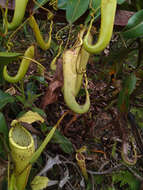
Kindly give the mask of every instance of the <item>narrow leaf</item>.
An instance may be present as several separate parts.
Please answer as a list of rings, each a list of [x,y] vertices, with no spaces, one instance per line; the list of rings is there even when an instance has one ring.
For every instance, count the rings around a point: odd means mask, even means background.
[[[128,21],[128,23],[124,29],[124,30],[121,34],[124,36],[122,37],[129,38],[135,38],[143,36],[143,18],[142,20],[143,16],[143,10],[141,10],[139,11],[132,16]]]
[[[23,55],[20,53],[6,52],[0,52],[0,64],[8,64],[15,60],[17,60],[20,55]]]
[[[134,90],[136,86],[136,77],[134,73],[133,73],[126,79],[125,86],[124,88],[128,91],[128,94],[131,95]]]
[[[40,146],[37,150],[32,157],[30,161],[31,164],[35,162],[39,157],[46,146],[49,142],[53,136],[55,132],[57,126],[55,125],[50,131],[47,135],[46,137]]]
[[[0,109],[2,109],[5,105],[9,103],[13,103],[15,100],[15,98],[9,94],[4,92],[1,90],[0,91]]]
[[[141,10],[139,11],[132,16],[128,21],[127,25],[125,26],[124,30],[130,29],[141,23],[143,21],[142,17],[143,19],[143,10]]]

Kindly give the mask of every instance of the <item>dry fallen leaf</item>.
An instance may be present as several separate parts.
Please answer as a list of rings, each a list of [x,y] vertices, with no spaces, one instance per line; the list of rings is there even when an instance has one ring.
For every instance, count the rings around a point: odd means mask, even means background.
[[[59,59],[57,63],[57,66],[55,74],[53,79],[50,83],[48,88],[42,100],[41,107],[43,109],[45,109],[47,105],[54,103],[56,101],[57,101],[58,98],[61,90],[61,88],[63,85],[63,78],[62,63],[62,59]]]
[[[114,22],[115,25],[124,26],[128,23],[129,18],[134,14],[134,12],[123,10],[117,10],[115,18],[115,24]]]

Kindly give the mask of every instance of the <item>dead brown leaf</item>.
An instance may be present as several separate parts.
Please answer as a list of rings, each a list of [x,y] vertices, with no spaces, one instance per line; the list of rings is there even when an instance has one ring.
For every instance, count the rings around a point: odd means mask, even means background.
[[[56,101],[57,101],[58,98],[61,90],[61,88],[63,85],[63,76],[62,63],[62,59],[60,58],[57,62],[57,66],[55,74],[53,79],[50,83],[48,88],[42,100],[41,104],[41,108],[44,109],[45,109],[47,105],[54,103]]]
[[[115,24],[114,22],[115,25],[124,26],[128,23],[129,18],[134,14],[134,12],[123,10],[117,10],[115,18]]]

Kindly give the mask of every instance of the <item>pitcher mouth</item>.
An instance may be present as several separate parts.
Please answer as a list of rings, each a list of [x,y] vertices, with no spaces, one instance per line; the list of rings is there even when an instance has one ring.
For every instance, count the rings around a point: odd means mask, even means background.
[[[20,125],[18,125],[16,126],[11,128],[9,133],[9,137],[11,141],[12,144],[16,147],[22,149],[26,149],[31,147],[33,143],[33,139],[31,135],[25,128]]]

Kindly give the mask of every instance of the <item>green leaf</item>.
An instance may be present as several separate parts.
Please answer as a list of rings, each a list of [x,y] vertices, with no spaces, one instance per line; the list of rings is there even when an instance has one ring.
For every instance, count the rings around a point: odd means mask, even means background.
[[[95,11],[96,9],[100,8],[101,2],[101,0],[93,0],[91,5],[93,9],[94,7]]]
[[[135,190],[139,189],[140,183],[129,171],[119,171],[121,172],[112,175],[112,179],[114,183],[119,183],[120,181],[120,187],[123,187],[124,185],[128,185],[130,190]]]
[[[73,153],[73,147],[71,141],[70,141],[65,137],[57,130],[56,131],[53,138],[55,141],[55,142],[59,144],[61,148],[64,152],[69,154]]]
[[[129,92],[127,92],[130,96],[134,90],[136,86],[136,77],[134,73],[133,73],[128,77],[126,78],[128,79],[126,79],[124,88]]]
[[[143,10],[141,10],[139,11],[132,16],[128,21],[128,23],[125,27],[123,32],[120,33],[122,34],[124,38],[135,38],[143,36]]]
[[[20,55],[23,55],[21,53],[7,52],[0,52],[0,64],[8,64],[15,60],[17,60]]]
[[[49,180],[48,177],[42,176],[35,176],[31,183],[32,190],[41,190],[45,189],[48,185]]]
[[[127,24],[124,29],[126,29],[124,30],[130,29],[135,26],[139,24],[142,20],[143,14],[143,10],[141,10],[136,13],[129,19]]]
[[[67,5],[68,1],[69,0],[58,0],[58,5],[57,5],[59,9],[66,10]]]
[[[88,8],[89,2],[89,0],[69,0],[67,5],[66,12],[66,17],[67,21],[71,24],[75,22],[78,18],[84,14]]]
[[[31,164],[35,162],[40,156],[42,152],[46,146],[53,137],[54,134],[56,130],[57,125],[56,125],[53,127],[52,128],[45,138],[41,145],[40,146],[33,155],[29,163],[31,163]]]
[[[68,139],[67,140],[65,136],[64,138],[65,138],[63,142],[61,143],[60,144],[61,149],[66,153],[69,154],[73,153],[73,149],[72,144]]]
[[[46,119],[47,116],[45,112],[41,109],[36,107],[32,107],[32,111],[36,112],[43,117],[45,117]]]
[[[5,105],[9,103],[13,103],[15,100],[15,98],[9,94],[8,93],[4,93],[1,89],[0,91],[0,109],[2,109]]]
[[[73,147],[71,141],[70,141],[65,137],[57,130],[56,130],[52,140],[53,140],[54,143],[58,143],[61,148],[64,152],[69,154],[73,153]]]
[[[103,183],[104,181],[104,176],[102,175],[95,175],[94,178],[95,183],[99,185]]]
[[[32,75],[32,76],[29,78],[33,80],[33,79],[38,81],[40,83],[46,86],[48,86],[47,82],[43,76],[36,76]]]
[[[25,97],[17,95],[16,98],[16,99],[22,103],[23,105],[27,102],[26,101]]]

